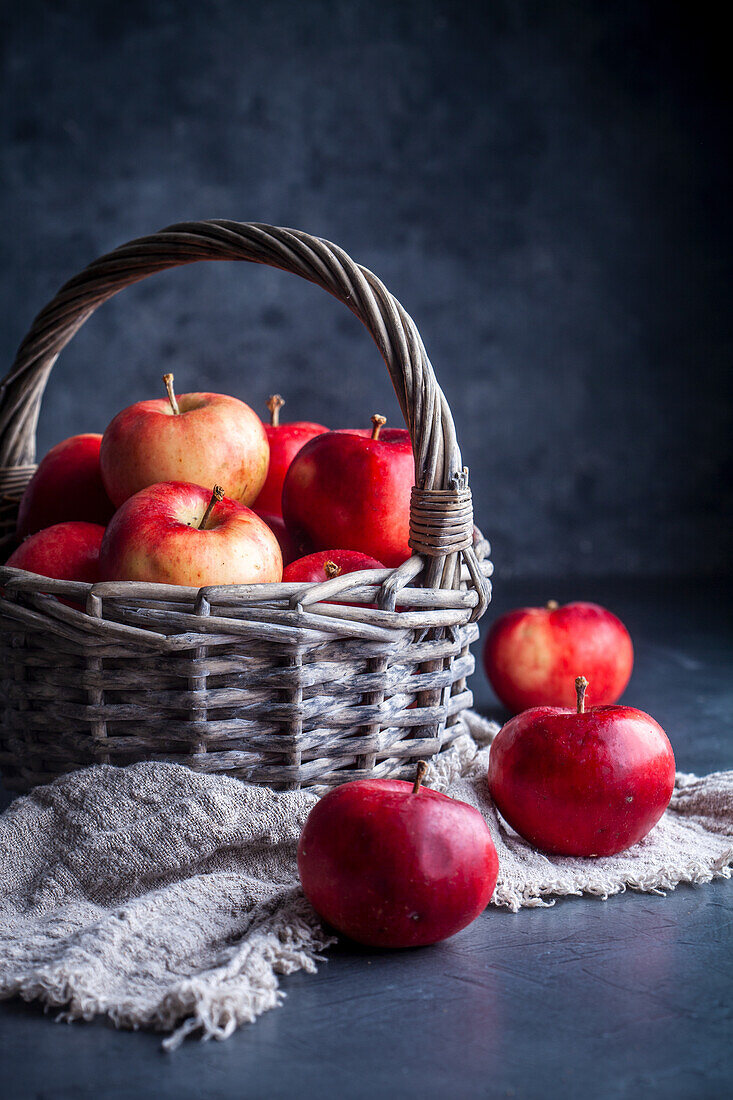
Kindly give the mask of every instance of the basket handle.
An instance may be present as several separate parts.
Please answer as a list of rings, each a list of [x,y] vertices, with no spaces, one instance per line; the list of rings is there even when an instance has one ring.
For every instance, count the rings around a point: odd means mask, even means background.
[[[255,223],[213,220],[175,224],[155,234],[129,242],[96,260],[66,284],[36,318],[0,388],[0,488],[13,483],[35,461],[35,435],[40,403],[51,370],[63,348],[101,304],[125,287],[164,269],[204,260],[251,261],[290,271],[320,286],[348,306],[370,332],[387,366],[412,442],[416,471],[416,484],[411,507],[411,544],[419,553],[433,556],[432,580],[450,586],[448,577],[439,580],[438,560],[469,550],[472,511],[451,411],[437,382],[415,323],[374,274],[354,262],[339,246],[296,230]]]

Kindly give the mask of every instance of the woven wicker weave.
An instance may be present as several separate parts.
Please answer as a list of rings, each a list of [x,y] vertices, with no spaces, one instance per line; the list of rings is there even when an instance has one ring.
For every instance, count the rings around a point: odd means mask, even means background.
[[[0,389],[0,536],[7,552],[12,545],[18,500],[35,467],[35,430],[42,393],[59,353],[97,307],[124,287],[166,268],[202,260],[246,260],[285,269],[323,287],[346,304],[369,330],[385,360],[412,440],[417,470],[411,505],[411,558],[399,568],[340,576],[322,584],[281,584],[190,588],[132,582],[89,584],[56,581],[0,566],[0,655],[4,714],[0,731],[0,764],[6,785],[20,791],[93,761],[124,764],[143,759],[169,760],[279,788],[328,786],[358,777],[410,774],[416,760],[446,749],[455,737],[455,718],[472,700],[465,680],[474,667],[469,648],[490,595],[488,545],[473,527],[471,499],[451,416],[413,321],[377,278],[334,245],[301,232],[257,224],[209,221],[176,225],[123,246],[96,261],[66,285],[36,319]]]

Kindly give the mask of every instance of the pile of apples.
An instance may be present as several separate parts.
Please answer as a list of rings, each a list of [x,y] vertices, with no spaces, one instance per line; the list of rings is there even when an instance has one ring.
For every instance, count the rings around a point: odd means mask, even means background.
[[[530,845],[553,856],[591,858],[614,855],[641,841],[657,823],[669,804],[675,781],[674,754],[665,732],[651,716],[633,707],[615,705],[630,678],[634,651],[628,631],[618,618],[599,605],[577,602],[562,607],[552,600],[543,608],[519,608],[502,616],[491,626],[484,649],[485,668],[499,698],[515,714],[496,735],[491,747],[486,782],[493,804],[507,823]],[[298,863],[303,890],[317,912],[338,931],[368,946],[402,948],[437,943],[469,925],[490,902],[501,867],[488,824],[475,808],[421,786],[426,768],[421,761],[414,783],[387,779],[356,780],[328,793],[311,811],[299,840]],[[569,675],[580,666],[593,673],[591,695],[586,677]]]
[[[318,582],[359,570],[398,566],[409,557],[409,505],[415,470],[410,439],[405,429],[384,429],[384,416],[372,416],[372,429],[332,430],[311,422],[280,424],[281,396],[269,398],[270,423],[265,425],[247,404],[229,395],[196,392],[176,397],[172,375],[165,375],[167,398],[138,402],[116,415],[103,435],[75,435],[54,447],[40,464],[20,503],[17,532],[21,542],[6,564],[58,579],[158,582],[191,586],[289,581]],[[544,608],[521,608],[495,621],[483,650],[486,670],[499,698],[515,714],[492,742],[487,780],[492,799],[505,820],[532,845],[553,855],[591,857],[616,854],[642,839],[658,821],[672,796],[676,763],[666,734],[649,714],[616,704],[628,681],[633,663],[632,641],[620,620],[596,604],[576,603],[560,607],[552,602]],[[391,947],[417,946],[443,940],[468,924],[489,904],[500,867],[489,827],[476,809],[421,785],[426,767],[421,761],[414,783],[385,779],[357,780],[329,792],[311,811],[299,842],[298,863],[303,889],[318,912],[338,930],[363,943]],[[586,699],[588,682],[577,669],[591,672],[592,694]]]
[[[49,578],[79,581],[144,581],[200,587],[207,585],[323,581],[343,573],[397,566],[409,557],[409,504],[415,471],[410,438],[406,429],[384,429],[385,417],[374,414],[371,429],[334,430],[313,422],[280,423],[281,396],[269,397],[270,423],[265,425],[249,405],[230,395],[207,393],[175,394],[172,374],[163,377],[168,397],[137,402],[116,415],[104,433],[77,435],[58,444],[41,461],[20,502],[17,529],[20,544],[6,563]]]

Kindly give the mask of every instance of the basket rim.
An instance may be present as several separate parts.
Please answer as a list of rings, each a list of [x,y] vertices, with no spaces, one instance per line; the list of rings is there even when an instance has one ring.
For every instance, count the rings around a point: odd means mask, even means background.
[[[103,599],[142,601],[146,603],[167,603],[194,604],[194,613],[207,615],[211,607],[228,602],[241,605],[269,603],[283,604],[293,610],[306,608],[310,611],[323,602],[337,608],[342,600],[376,600],[379,611],[399,615],[405,613],[395,608],[398,594],[402,602],[427,609],[437,604],[444,608],[474,609],[480,605],[482,597],[469,571],[464,567],[461,577],[464,587],[449,589],[411,586],[410,582],[419,578],[426,564],[424,556],[414,554],[398,567],[355,571],[321,582],[304,581],[270,582],[243,585],[225,584],[195,587],[180,585],[126,580],[88,582],[52,578],[15,566],[0,564],[0,582],[5,596],[23,592],[35,595],[50,595],[85,601],[87,614],[94,614]],[[481,573],[488,583],[494,567],[487,556],[490,547],[482,536],[474,541],[474,549],[481,564]]]

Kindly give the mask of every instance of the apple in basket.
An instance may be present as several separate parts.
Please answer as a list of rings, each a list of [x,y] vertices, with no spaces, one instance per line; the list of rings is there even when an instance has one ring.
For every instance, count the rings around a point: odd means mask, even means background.
[[[309,582],[322,583],[342,575],[363,570],[384,569],[384,564],[369,556],[356,551],[338,549],[320,551],[295,560],[283,570],[283,582]]]
[[[254,508],[255,512],[267,525],[275,535],[280,546],[284,567],[293,561],[299,556],[299,551],[281,516]]]
[[[486,822],[475,808],[420,785],[427,765],[420,761],[414,783],[387,779],[357,780],[331,790],[310,811],[298,845],[298,867],[304,893],[317,912],[338,931],[365,945],[392,948],[423,946],[443,940],[470,924],[488,905],[497,881],[498,857]]]
[[[101,525],[79,521],[69,521],[47,527],[27,537],[7,560],[6,565],[23,569],[36,574],[57,579],[96,583],[99,579],[99,553],[105,530]]]
[[[529,709],[509,720],[497,735],[491,747],[487,780],[491,795],[503,818],[528,842],[547,853],[569,856],[606,856],[616,854],[641,840],[659,820],[670,801],[675,779],[675,759],[665,731],[648,714],[627,706],[603,705],[585,709],[586,678],[579,676],[576,680],[577,707],[569,709],[545,706]]]
[[[302,582],[323,583],[342,575],[364,570],[384,569],[383,564],[372,558],[357,551],[341,550],[329,550],[314,553],[298,559],[285,568],[283,574],[283,582]],[[365,606],[360,604],[349,604],[349,606]]]
[[[408,543],[411,488],[415,479],[414,461],[409,433],[404,429],[383,429],[385,417],[374,415],[372,430],[335,430],[315,437],[299,451],[288,470],[283,487],[283,517],[296,542],[315,551],[336,547],[361,551],[390,567],[398,566],[412,554]]]
[[[279,582],[282,576],[282,556],[276,536],[254,512],[233,500],[226,498],[218,485],[214,487],[213,493],[195,484],[168,482],[147,487],[128,499],[116,513],[106,529],[100,552],[100,572],[102,580],[133,580],[195,586]]]
[[[267,403],[270,413],[270,423],[265,425],[265,429],[270,447],[270,462],[266,480],[255,502],[257,513],[265,512],[277,516],[282,516],[282,488],[287,471],[295,456],[310,439],[327,431],[326,427],[315,422],[299,421],[281,424],[279,418],[280,410],[285,402],[281,395],[275,394],[269,397]]]
[[[168,398],[138,402],[117,414],[104,433],[100,456],[103,481],[109,497],[117,507],[140,490],[154,484],[176,481],[208,486],[220,481],[231,499],[247,506],[256,499],[265,481],[269,458],[269,446],[262,421],[247,404],[231,396],[209,393],[190,393],[176,397],[173,388],[173,374],[164,375]]]
[[[89,433],[73,436],[58,443],[45,455],[27,486],[20,502],[17,523],[17,535],[20,540],[44,528],[68,521],[83,521],[104,526],[114,513],[114,508],[104,488],[100,466],[100,449],[102,435]]]
[[[611,704],[617,701],[628,683],[633,665],[633,646],[627,629],[617,617],[603,607],[589,602],[576,602],[561,606],[550,600],[545,607],[527,607],[508,612],[494,622],[487,636],[483,656],[486,673],[498,698],[513,714],[534,706],[572,707],[575,701],[573,679],[578,668],[585,668],[590,683],[588,702],[594,704]]]

